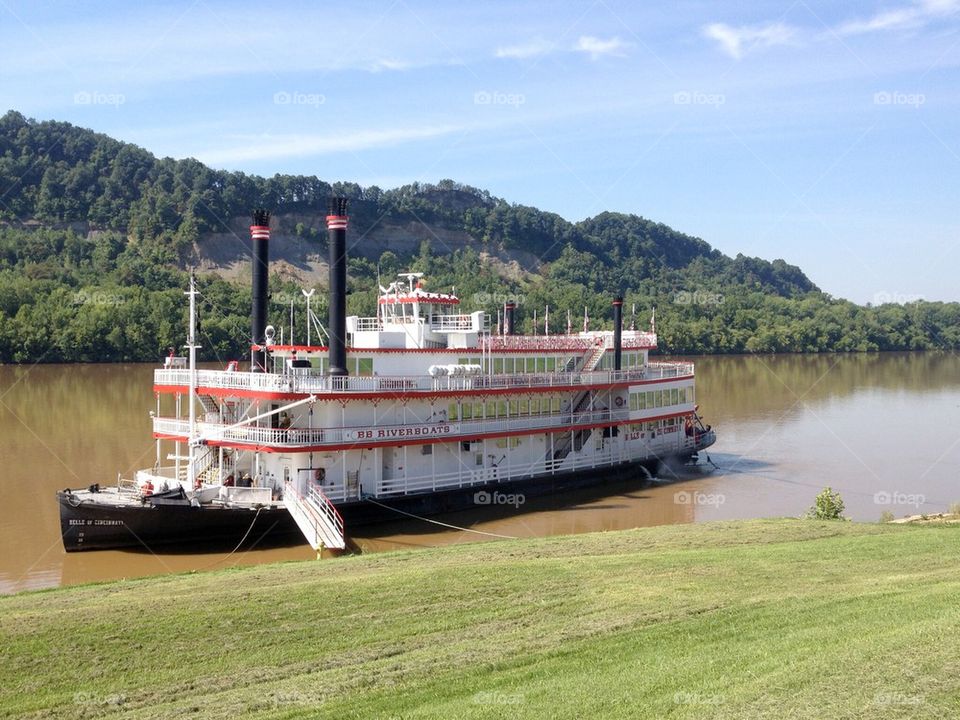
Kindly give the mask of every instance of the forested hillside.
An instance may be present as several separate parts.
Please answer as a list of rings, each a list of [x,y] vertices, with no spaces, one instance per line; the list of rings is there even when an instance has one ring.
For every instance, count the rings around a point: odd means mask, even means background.
[[[197,268],[201,284],[203,352],[207,360],[241,357],[249,330],[249,265],[245,229],[251,207],[267,207],[274,213],[272,246],[277,249],[270,320],[287,327],[291,299],[302,309],[301,286],[323,286],[326,247],[323,221],[327,196],[338,193],[351,198],[350,313],[373,314],[375,279],[407,268],[427,273],[429,289],[457,289],[466,310],[494,310],[508,296],[518,299],[521,328],[532,332],[535,311],[541,332],[545,305],[549,305],[553,332],[564,329],[568,309],[579,329],[585,305],[596,328],[608,322],[610,297],[622,293],[644,327],[654,306],[662,351],[675,353],[864,351],[960,348],[960,304],[922,303],[862,307],[826,296],[796,267],[779,260],[725,256],[703,241],[638,216],[607,212],[575,224],[557,215],[512,203],[450,180],[386,190],[349,183],[327,183],[314,176],[259,177],[210,169],[195,160],[158,159],[145,150],[66,123],[31,121],[12,111],[0,118],[0,362],[151,360],[184,341],[184,290],[189,267]]]

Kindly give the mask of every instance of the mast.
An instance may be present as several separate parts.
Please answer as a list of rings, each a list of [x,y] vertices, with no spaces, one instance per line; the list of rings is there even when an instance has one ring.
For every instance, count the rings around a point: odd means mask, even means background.
[[[195,482],[195,469],[194,458],[195,452],[194,441],[197,436],[196,417],[196,390],[197,384],[196,351],[199,347],[196,343],[196,297],[197,293],[194,276],[191,271],[190,284],[190,290],[186,293],[189,297],[189,322],[187,344],[189,352],[189,395],[188,399],[189,409],[188,465],[187,471],[188,489],[193,490]]]

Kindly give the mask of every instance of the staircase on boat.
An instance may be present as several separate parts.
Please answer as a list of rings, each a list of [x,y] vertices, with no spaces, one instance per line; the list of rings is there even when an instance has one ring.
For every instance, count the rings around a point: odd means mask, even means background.
[[[573,450],[580,451],[593,431],[592,429],[582,429],[572,432],[561,433],[553,445],[552,452],[548,452],[547,461],[560,462]],[[572,410],[573,414],[583,413],[589,406],[594,393],[585,390],[578,398]]]
[[[344,549],[346,545],[345,541],[343,519],[330,500],[317,485],[308,482],[306,494],[301,494],[292,482],[287,482],[284,487],[284,504],[294,519],[307,541],[315,551],[325,547],[331,549]]]

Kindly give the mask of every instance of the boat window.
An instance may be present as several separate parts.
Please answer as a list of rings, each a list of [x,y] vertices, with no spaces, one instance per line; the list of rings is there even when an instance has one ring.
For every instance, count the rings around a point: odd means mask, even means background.
[[[499,374],[503,373],[504,367],[504,362],[503,358],[495,358],[493,362],[494,373]]]
[[[536,370],[536,358],[531,357],[526,359],[526,373],[534,373]]]
[[[373,366],[374,362],[373,358],[359,358],[357,374],[363,376],[369,376],[373,375]]]
[[[452,422],[459,419],[459,408],[458,403],[454,402],[449,404],[448,409],[448,420]]]

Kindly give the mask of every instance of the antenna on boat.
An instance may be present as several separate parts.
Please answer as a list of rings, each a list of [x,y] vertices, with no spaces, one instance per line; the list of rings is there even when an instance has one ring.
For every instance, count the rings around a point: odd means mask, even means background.
[[[315,288],[311,288],[308,292],[306,289],[300,289],[306,300],[307,320],[307,334],[306,345],[311,346],[311,312],[310,301],[315,291]]]
[[[189,489],[193,491],[195,480],[195,468],[194,457],[195,453],[194,442],[197,436],[196,411],[197,394],[196,393],[197,381],[196,352],[199,347],[196,343],[196,297],[198,293],[196,289],[195,276],[191,270],[190,281],[190,290],[184,294],[189,295],[189,319],[187,345],[189,352],[189,426],[187,480]]]

